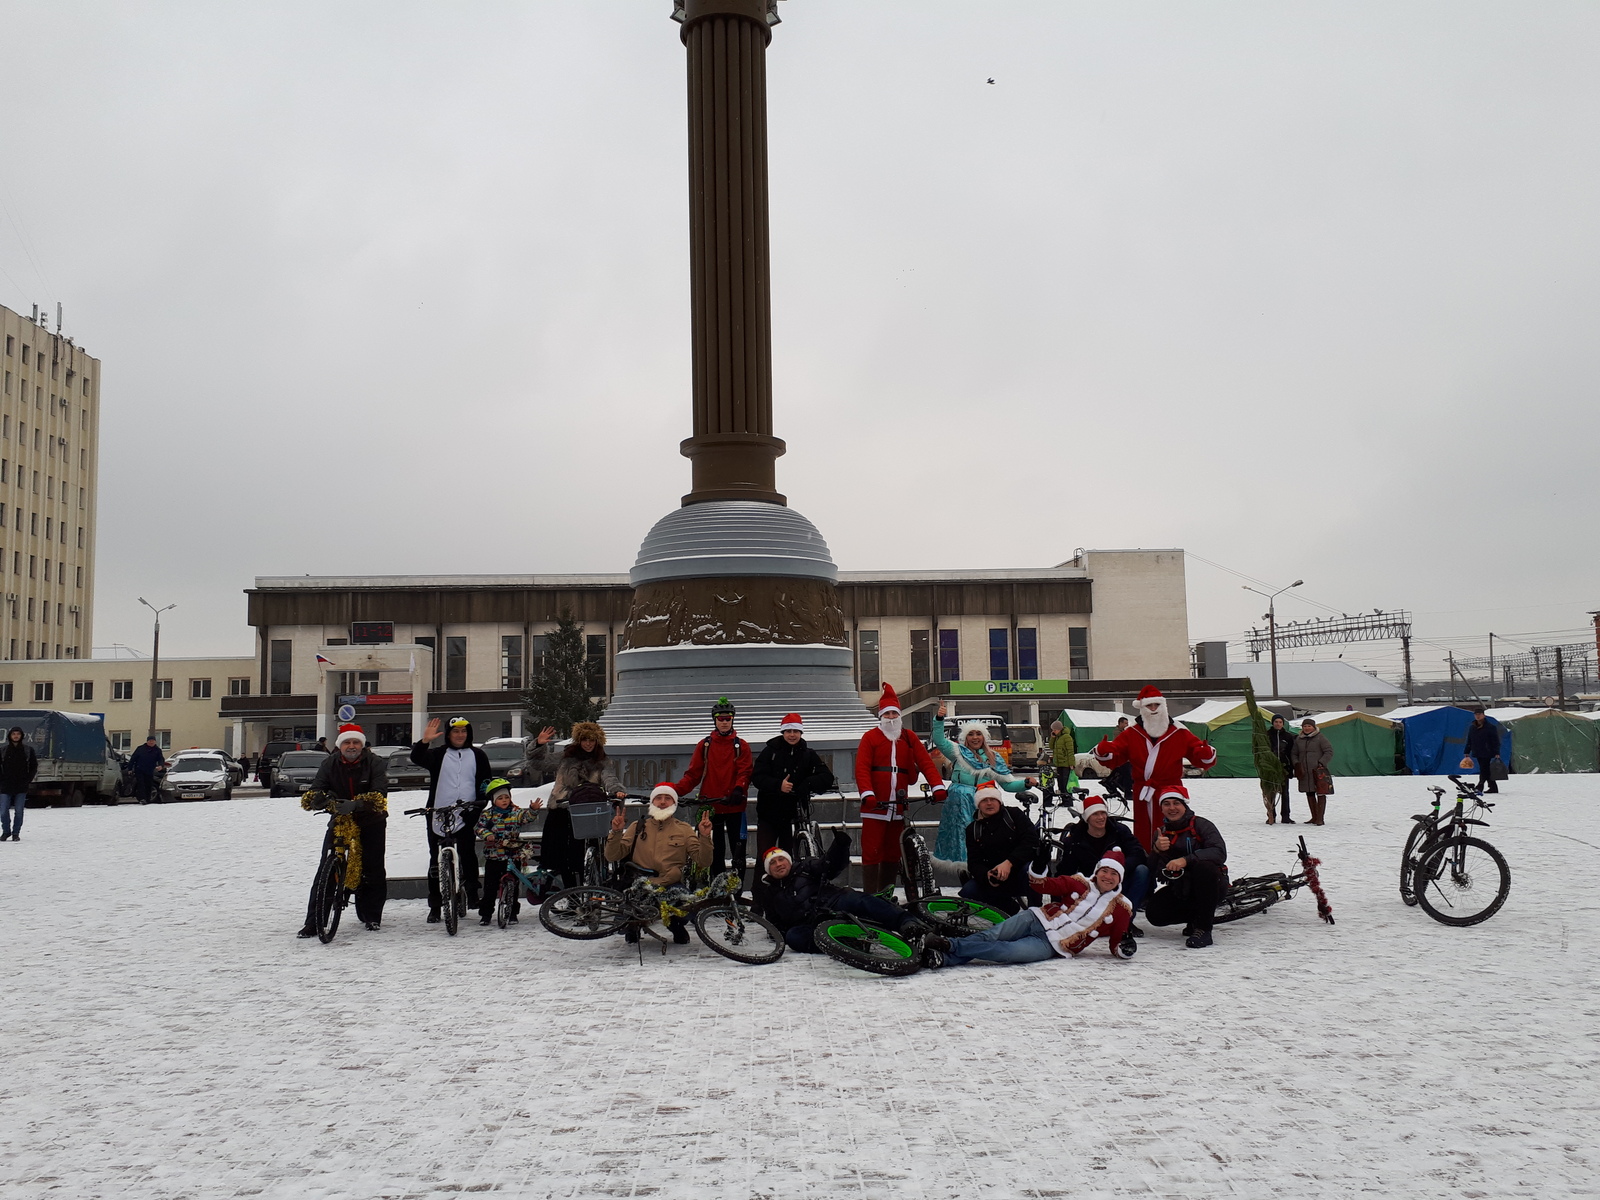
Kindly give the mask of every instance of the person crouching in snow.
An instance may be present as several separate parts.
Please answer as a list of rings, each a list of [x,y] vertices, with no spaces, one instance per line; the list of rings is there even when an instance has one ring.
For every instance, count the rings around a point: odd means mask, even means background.
[[[1193,813],[1186,788],[1174,784],[1161,790],[1160,805],[1164,819],[1155,841],[1150,865],[1166,882],[1146,900],[1145,911],[1151,925],[1164,926],[1183,923],[1187,948],[1195,949],[1210,946],[1216,907],[1229,887],[1226,844],[1215,824]]]
[[[978,787],[976,794],[976,818],[965,830],[967,870],[970,876],[959,892],[962,897],[993,905],[1008,914],[1014,914],[1021,909],[1028,890],[1026,867],[1034,858],[1039,846],[1038,830],[1022,809],[1004,806],[1000,789],[992,781]]]
[[[519,809],[513,803],[511,783],[503,777],[488,780],[483,789],[490,802],[476,821],[475,834],[485,845],[485,866],[479,907],[480,925],[488,926],[494,914],[500,885],[507,869],[507,860],[515,857],[525,849],[518,831],[533,822],[544,801],[535,797],[527,809]],[[512,906],[508,921],[517,922],[520,907],[520,900]]]
[[[930,934],[924,941],[925,949],[943,953],[943,964],[933,961],[930,965],[958,966],[976,961],[1003,964],[1040,962],[1056,957],[1075,956],[1097,944],[1104,944],[1114,958],[1132,958],[1138,944],[1126,935],[1133,916],[1132,907],[1120,891],[1125,866],[1121,852],[1114,849],[1097,864],[1092,880],[1076,875],[1045,878],[1028,871],[1032,890],[1058,899],[1039,908],[1028,909],[983,932],[956,939]]]
[[[610,833],[604,845],[604,856],[609,863],[628,861],[656,872],[648,879],[653,885],[668,886],[681,883],[690,862],[704,869],[712,862],[712,825],[709,815],[702,818],[698,830],[674,816],[678,807],[678,793],[672,785],[660,784],[651,792],[647,815],[625,827],[625,819],[620,807],[613,819]],[[677,917],[669,923],[675,944],[687,944],[690,940],[683,918]],[[627,936],[629,941],[637,941],[637,933],[631,926]]]
[[[836,830],[826,856],[796,860],[783,848],[770,849],[764,860],[765,874],[763,878],[766,916],[783,932],[787,946],[800,953],[815,953],[814,931],[818,922],[830,911],[861,918],[909,938],[925,933],[928,928],[904,909],[880,897],[835,884],[831,882],[848,867],[851,842],[845,831]]]

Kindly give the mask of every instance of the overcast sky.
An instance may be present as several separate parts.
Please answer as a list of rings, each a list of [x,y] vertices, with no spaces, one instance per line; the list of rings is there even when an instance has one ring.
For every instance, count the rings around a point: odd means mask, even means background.
[[[787,0],[768,55],[776,433],[788,441],[778,487],[821,528],[844,570],[1054,565],[1080,547],[1180,547],[1275,586],[1305,578],[1283,617],[1404,606],[1416,613],[1419,674],[1438,674],[1444,646],[1482,654],[1487,631],[1531,642],[1577,641],[1600,597],[1594,457],[1600,438],[1600,7],[1592,3],[1123,3]],[[170,653],[249,653],[243,589],[266,574],[626,571],[645,531],[689,489],[689,466],[675,447],[690,432],[684,58],[667,0],[232,4],[0,2],[7,49],[0,79],[0,304],[65,304],[67,332],[104,363],[96,647],[149,644],[140,595],[179,605],[164,627]],[[1234,574],[1190,558],[1190,636],[1234,638],[1265,611]],[[1352,656],[1389,670],[1399,652],[1377,645]]]

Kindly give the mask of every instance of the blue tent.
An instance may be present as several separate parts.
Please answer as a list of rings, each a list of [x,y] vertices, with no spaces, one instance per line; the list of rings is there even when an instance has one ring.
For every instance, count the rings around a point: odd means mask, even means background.
[[[1460,764],[1465,752],[1466,731],[1473,721],[1473,713],[1466,708],[1451,705],[1405,707],[1383,714],[1386,719],[1400,723],[1404,732],[1404,749],[1407,768],[1413,775],[1446,775],[1463,773]],[[1501,723],[1501,758],[1509,766],[1511,762],[1511,734],[1505,724]]]

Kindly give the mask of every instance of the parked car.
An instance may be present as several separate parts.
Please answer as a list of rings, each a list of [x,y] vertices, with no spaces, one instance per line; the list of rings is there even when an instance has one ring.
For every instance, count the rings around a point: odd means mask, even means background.
[[[232,796],[231,774],[223,757],[219,754],[183,754],[169,761],[167,769],[159,784],[159,799],[163,801],[176,800],[229,800]]]
[[[1033,769],[1038,767],[1044,759],[1048,759],[1048,738],[1044,736],[1038,726],[1007,723],[1007,732],[1012,744],[1010,763],[1013,769]]]
[[[261,785],[271,789],[273,784],[273,771],[277,758],[285,752],[312,748],[315,743],[296,741],[276,741],[265,744],[259,757],[257,774]]]
[[[285,751],[279,756],[274,769],[269,795],[275,797],[285,795],[299,796],[310,789],[317,772],[326,760],[326,754],[318,749]]]
[[[384,758],[387,771],[388,786],[394,790],[426,790],[430,783],[430,775],[426,769],[412,762],[410,758],[410,746],[373,746],[373,753]]]
[[[483,742],[481,747],[487,756],[493,773],[508,780],[516,787],[537,786],[542,780],[530,782],[525,778],[525,745],[522,738],[494,738]]]
[[[242,786],[245,772],[242,765],[225,751],[214,748],[188,748],[169,756],[169,763],[175,759],[187,756],[196,755],[219,757],[223,760],[230,778],[230,784],[235,787]]]

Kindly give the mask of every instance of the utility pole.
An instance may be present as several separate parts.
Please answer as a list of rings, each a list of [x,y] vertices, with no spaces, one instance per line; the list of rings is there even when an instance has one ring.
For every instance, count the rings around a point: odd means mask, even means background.
[[[1456,688],[1456,671],[1453,658],[1453,651],[1450,651],[1448,660],[1449,666],[1449,675],[1451,691],[1451,699],[1453,703],[1457,699]]]
[[[157,728],[157,693],[159,669],[159,652],[160,618],[161,614],[176,607],[175,603],[158,609],[144,598],[139,596],[139,602],[152,610],[155,615],[154,624],[149,719],[147,737],[155,737]]]
[[[1557,688],[1557,707],[1564,710],[1566,706],[1564,672],[1563,650],[1561,646],[1555,646],[1555,664]]]
[[[1297,580],[1291,584],[1272,593],[1266,593],[1247,585],[1242,585],[1244,590],[1248,590],[1269,598],[1269,612],[1266,616],[1269,623],[1269,646],[1271,666],[1271,694],[1273,699],[1279,699],[1279,688],[1276,647],[1275,597],[1284,592],[1303,585],[1304,580]]]
[[[1488,636],[1489,642],[1489,659],[1488,670],[1489,686],[1492,690],[1495,682],[1494,659],[1494,635],[1491,631]]]
[[[1411,650],[1411,639],[1408,635],[1401,638],[1402,644],[1404,671],[1404,684],[1408,705],[1413,701],[1413,684]]]

